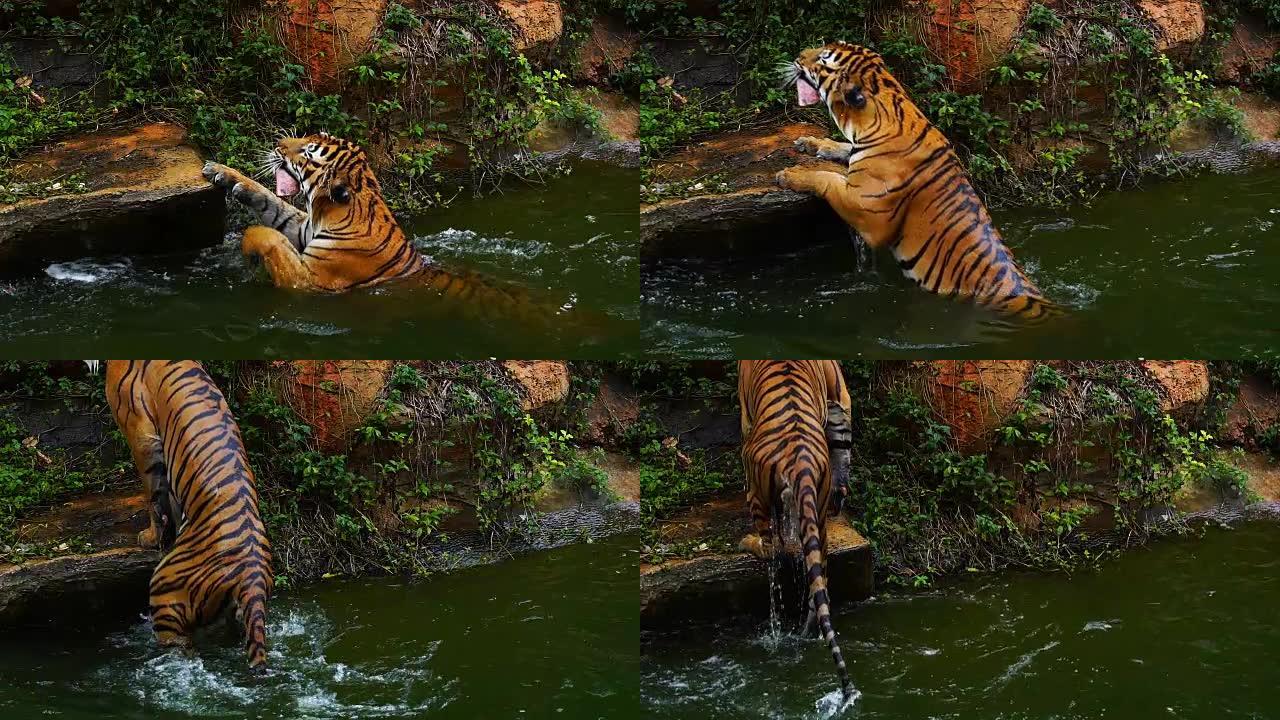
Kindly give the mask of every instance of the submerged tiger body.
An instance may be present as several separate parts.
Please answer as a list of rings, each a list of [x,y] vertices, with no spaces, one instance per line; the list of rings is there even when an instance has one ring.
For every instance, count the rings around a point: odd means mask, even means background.
[[[815,624],[831,651],[846,699],[853,689],[830,619],[830,604],[825,575],[825,522],[847,489],[850,434],[850,399],[839,365],[834,361],[739,361],[739,389],[743,443],[742,453],[747,481],[747,501],[756,534],[745,537],[741,546],[766,559],[781,551],[789,542],[798,542],[803,553],[810,608],[806,629]]]
[[[283,138],[267,156],[269,169],[275,174],[276,192],[231,168],[212,162],[206,164],[202,173],[212,183],[231,192],[232,197],[259,214],[264,224],[247,227],[241,244],[244,256],[261,258],[276,287],[335,293],[393,282],[412,283],[432,289],[448,300],[459,301],[469,314],[498,315],[547,322],[553,310],[537,305],[523,291],[498,286],[477,273],[446,271],[427,262],[400,227],[387,204],[363,150],[352,142],[321,133],[299,138]],[[294,207],[285,198],[302,194],[307,210]]]
[[[1062,313],[1058,306],[1049,301],[1018,265],[999,234],[949,141],[924,115],[889,71],[880,55],[860,46],[839,42],[803,51],[785,72],[795,82],[801,105],[825,103],[847,143],[809,137],[798,138],[796,148],[831,163],[787,168],[777,174],[777,183],[783,187],[820,196],[872,247],[891,250],[904,274],[929,292],[969,300],[1020,321],[1037,322]]]
[[[140,545],[159,548],[165,552],[150,581],[150,610],[154,634],[161,645],[189,648],[194,630],[221,618],[231,608],[242,625],[249,664],[255,669],[266,665],[266,604],[272,590],[271,551],[258,510],[258,495],[237,425],[222,394],[197,361],[107,361],[106,394],[116,422],[126,438],[145,489],[151,522],[139,535]]]

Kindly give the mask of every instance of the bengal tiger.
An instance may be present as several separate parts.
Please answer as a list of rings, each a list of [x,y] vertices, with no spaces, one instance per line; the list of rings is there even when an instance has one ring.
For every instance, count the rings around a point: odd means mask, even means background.
[[[202,170],[206,180],[230,192],[233,198],[260,214],[263,224],[247,227],[240,246],[246,258],[260,258],[277,287],[319,292],[340,293],[390,282],[412,282],[429,287],[448,299],[464,302],[474,310],[544,320],[551,312],[549,308],[536,307],[527,295],[515,289],[499,287],[477,273],[447,271],[428,263],[401,229],[384,198],[364,151],[355,143],[323,133],[299,137],[284,137],[267,156],[267,170],[275,175],[275,192],[230,167],[209,161]],[[302,193],[307,210],[298,209],[284,199]]]
[[[1034,323],[1063,313],[1059,307],[1047,299],[1013,259],[947,138],[923,114],[892,75],[879,54],[858,45],[836,42],[805,50],[783,70],[784,81],[796,84],[799,105],[806,106],[824,102],[847,143],[805,136],[795,140],[796,149],[834,163],[786,168],[775,175],[778,186],[819,196],[873,248],[889,248],[906,276],[930,292],[950,297],[968,299],[1019,322]]]
[[[193,631],[224,616],[232,607],[242,628],[250,668],[266,669],[266,604],[272,592],[271,550],[259,513],[255,483],[237,425],[221,392],[197,361],[110,361],[106,364],[106,396],[117,425],[126,438],[143,484],[149,512],[149,526],[139,533],[139,544],[165,552],[150,581],[150,614],[154,635],[160,645],[191,649]]]
[[[825,575],[825,523],[833,507],[833,475],[847,482],[851,400],[839,366],[836,361],[745,361],[739,361],[739,390],[743,444],[742,453],[747,483],[747,502],[755,533],[744,537],[740,546],[765,560],[782,551],[788,540],[798,541],[802,551],[810,604],[806,632],[815,624],[830,649],[846,700],[853,692],[849,675],[830,620],[830,604]]]

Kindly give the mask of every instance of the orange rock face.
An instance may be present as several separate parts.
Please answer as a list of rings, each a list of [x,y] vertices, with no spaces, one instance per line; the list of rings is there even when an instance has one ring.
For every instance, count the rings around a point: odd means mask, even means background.
[[[1232,36],[1222,51],[1222,60],[1218,69],[1218,77],[1226,82],[1236,83],[1246,79],[1266,66],[1280,48],[1280,37],[1268,30],[1263,22],[1256,18],[1243,15],[1232,29]]]
[[[1014,360],[978,360],[974,361],[932,361],[927,364],[933,374],[927,379],[925,391],[927,399],[941,420],[949,426],[962,452],[980,451],[994,429],[999,426],[1012,411],[1025,386],[1033,365],[1032,361]]]
[[[522,407],[525,411],[531,411],[562,401],[568,396],[570,385],[570,377],[567,363],[560,361],[524,361],[511,360],[502,362],[504,367],[524,388]]]
[[[496,8],[512,21],[516,27],[515,48],[520,52],[547,52],[558,42],[563,29],[563,15],[559,2],[555,0],[496,0]]]
[[[1138,5],[1145,14],[1153,20],[1157,27],[1157,50],[1179,56],[1187,54],[1203,35],[1205,30],[1205,16],[1201,0],[1139,0]]]
[[[286,400],[303,421],[310,425],[320,449],[330,453],[350,445],[352,432],[360,426],[373,409],[386,384],[387,377],[392,365],[391,361],[336,360],[332,361],[289,361],[290,374],[283,388]]]
[[[353,60],[368,49],[370,40],[378,27],[387,5],[387,0],[288,0],[289,12],[285,24],[283,41],[299,62],[305,66],[314,91],[325,93],[333,92],[340,87],[340,73],[352,65]]]
[[[1162,410],[1172,415],[1184,417],[1197,411],[1205,402],[1209,394],[1210,382],[1207,362],[1201,361],[1181,360],[1183,361],[1143,361],[1142,366],[1162,387]]]
[[[960,91],[976,90],[983,83],[983,77],[1008,51],[1030,5],[1030,0],[944,0],[940,2],[929,2],[920,6],[925,14],[924,42],[940,59],[947,68],[948,74]]]
[[[609,77],[623,67],[635,52],[638,43],[634,32],[629,31],[621,21],[606,17],[593,19],[591,34],[581,51],[578,73],[583,79],[595,84],[602,84],[608,81]]]

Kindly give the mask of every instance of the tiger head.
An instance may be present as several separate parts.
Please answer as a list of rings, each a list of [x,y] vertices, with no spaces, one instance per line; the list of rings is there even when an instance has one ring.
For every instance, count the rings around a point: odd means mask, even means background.
[[[782,68],[784,81],[796,84],[799,104],[803,106],[825,103],[845,136],[850,142],[858,142],[857,137],[898,131],[901,117],[895,110],[900,107],[914,108],[902,87],[889,72],[882,56],[872,50],[858,45],[837,41],[818,47],[803,50],[795,60]]]
[[[363,205],[382,202],[380,188],[363,150],[354,143],[322,132],[302,137],[286,137],[279,140],[275,148],[268,154],[267,167],[275,176],[276,194],[282,197],[290,197],[302,193],[305,197],[308,209],[313,218],[324,219],[332,215],[343,217],[367,209]]]

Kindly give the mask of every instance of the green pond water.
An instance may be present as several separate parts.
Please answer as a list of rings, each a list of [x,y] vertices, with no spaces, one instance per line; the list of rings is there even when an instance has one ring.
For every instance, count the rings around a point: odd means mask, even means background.
[[[736,720],[822,718],[990,718],[1032,720],[1169,718],[1187,720],[1277,717],[1278,711],[1280,624],[1276,621],[1280,598],[1280,524],[1266,520],[1240,524],[1233,530],[1211,529],[1203,539],[1162,540],[1075,577],[1018,573],[978,579],[933,592],[880,598],[836,608],[834,622],[860,698],[839,712],[839,690],[826,644],[790,635],[772,636],[761,627],[727,626],[643,637],[642,697],[647,716],[656,720],[732,718]]]
[[[749,244],[769,250],[737,253],[731,257],[645,261],[642,276],[646,345],[671,355],[713,357],[800,356],[948,358],[967,357],[1065,358],[1218,357],[1280,346],[1280,170],[1270,169],[1239,175],[1208,174],[1107,194],[1083,208],[999,210],[993,216],[1008,245],[1048,296],[1069,308],[1069,318],[1045,327],[1009,333],[993,332],[983,312],[924,293],[903,277],[886,251],[861,273],[847,229],[822,217],[798,219]],[[831,239],[816,245],[794,241],[817,231]]]
[[[270,671],[264,678],[250,677],[236,639],[225,632],[203,640],[198,658],[159,650],[141,620],[108,631],[43,634],[13,642],[0,637],[0,717],[90,719],[266,718],[356,720],[365,718],[446,719],[504,718],[639,719],[636,591],[637,537],[622,537],[522,556],[498,565],[461,571],[411,585],[388,578],[338,582],[280,594],[269,607]]]
[[[446,266],[473,270],[526,289],[550,308],[565,307],[563,327],[551,335],[515,322],[470,318],[427,292],[386,287],[327,297],[275,289],[264,271],[254,270],[239,253],[239,234],[231,234],[222,245],[200,251],[125,257],[98,257],[48,264],[41,273],[0,279],[0,336],[6,357],[166,356],[177,351],[208,357],[398,357],[433,358],[532,355],[556,357],[612,357],[635,348],[638,332],[637,171],[585,162],[543,186],[506,185],[503,193],[475,199],[464,193],[449,207],[428,212],[404,225],[425,255]]]

